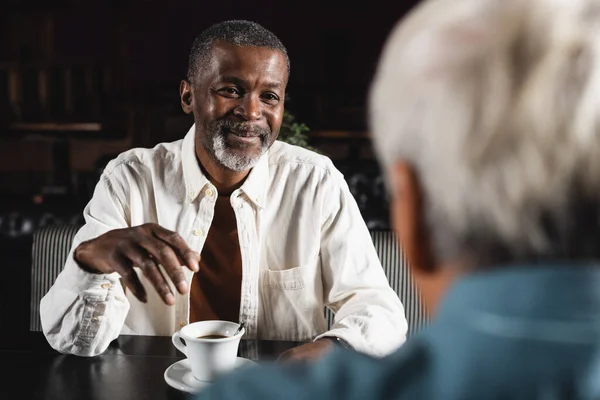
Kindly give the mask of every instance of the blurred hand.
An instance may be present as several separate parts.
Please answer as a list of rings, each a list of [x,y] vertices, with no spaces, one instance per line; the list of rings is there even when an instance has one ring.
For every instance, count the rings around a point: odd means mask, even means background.
[[[83,269],[91,272],[109,274],[115,272],[120,274],[125,284],[141,302],[147,302],[147,293],[133,267],[138,267],[150,281],[165,303],[172,306],[175,302],[175,298],[167,281],[169,278],[181,294],[187,293],[189,286],[182,268],[184,266],[195,272],[199,269],[200,254],[190,249],[178,233],[166,229],[156,224],[150,223],[134,227],[112,230],[94,239],[81,243],[74,252],[74,258]],[[163,266],[167,276],[159,269],[159,265]]]
[[[334,348],[336,345],[332,339],[323,338],[310,343],[304,344],[286,351],[278,357],[278,361],[311,361],[315,360]]]

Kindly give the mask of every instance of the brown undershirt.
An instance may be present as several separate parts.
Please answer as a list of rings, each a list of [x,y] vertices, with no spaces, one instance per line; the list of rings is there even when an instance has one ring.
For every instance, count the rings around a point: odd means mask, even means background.
[[[202,251],[199,272],[195,273],[192,280],[190,295],[190,322],[209,320],[224,320],[239,322],[239,313],[241,297],[242,263],[235,215],[230,203],[230,196],[219,196],[215,206],[213,221],[210,228]]]

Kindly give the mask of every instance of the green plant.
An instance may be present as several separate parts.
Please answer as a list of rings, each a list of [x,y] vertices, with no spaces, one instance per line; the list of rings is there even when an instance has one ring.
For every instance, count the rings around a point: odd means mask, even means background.
[[[311,129],[304,123],[297,122],[295,116],[285,108],[284,112],[283,119],[278,139],[279,140],[290,144],[299,146],[313,151],[317,151],[316,149],[309,145],[309,138],[307,134]]]

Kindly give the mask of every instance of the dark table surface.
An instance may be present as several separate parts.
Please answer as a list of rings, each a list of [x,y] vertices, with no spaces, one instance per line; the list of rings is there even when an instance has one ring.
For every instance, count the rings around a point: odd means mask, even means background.
[[[190,399],[190,394],[174,389],[165,382],[164,373],[167,368],[185,357],[172,345],[171,337],[157,336],[139,336],[123,335],[113,342],[104,354],[94,357],[80,357],[58,353],[50,347],[41,332],[28,332],[15,337],[0,337],[0,400],[22,399],[99,400],[140,399]],[[238,356],[260,362],[272,360],[284,351],[301,343],[295,342],[249,340],[241,340]]]

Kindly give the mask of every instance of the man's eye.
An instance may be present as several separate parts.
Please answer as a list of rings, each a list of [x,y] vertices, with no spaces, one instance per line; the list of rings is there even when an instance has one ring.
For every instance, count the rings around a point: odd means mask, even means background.
[[[278,101],[279,99],[279,97],[271,93],[267,93],[263,95],[263,99],[264,98],[269,101]]]
[[[229,95],[240,95],[240,91],[236,88],[229,87],[227,88],[223,88],[218,92]]]

